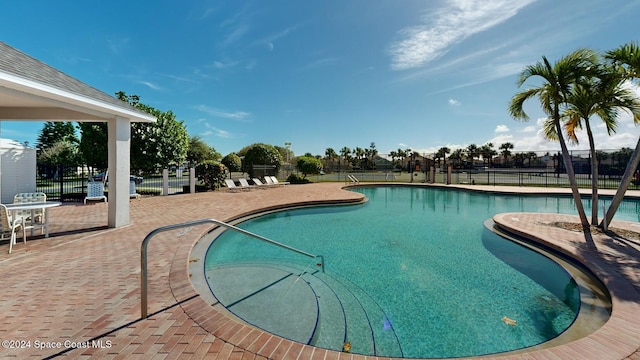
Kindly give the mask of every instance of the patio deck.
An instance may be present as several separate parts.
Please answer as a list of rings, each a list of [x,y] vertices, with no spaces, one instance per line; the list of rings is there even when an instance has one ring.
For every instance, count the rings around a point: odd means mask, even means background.
[[[166,225],[207,218],[225,220],[265,208],[279,207],[294,203],[311,203],[361,200],[361,194],[345,191],[342,183],[322,183],[235,193],[217,192],[145,198],[131,201],[131,225],[116,229],[107,229],[107,206],[103,202],[87,205],[67,205],[50,210],[51,238],[36,237],[14,247],[13,254],[7,254],[8,243],[0,243],[0,269],[3,276],[3,293],[0,299],[0,340],[30,341],[30,348],[12,349],[0,348],[0,358],[44,358],[59,355],[70,358],[143,359],[207,358],[222,359],[363,359],[367,357],[318,349],[289,341],[245,325],[213,309],[196,294],[191,285],[187,268],[191,247],[210,227],[204,225],[174,233],[162,233],[149,243],[149,318],[140,321],[140,243],[151,230]],[[602,276],[612,292],[614,308],[611,320],[596,333],[572,343],[534,352],[497,356],[502,359],[640,359],[640,320],[640,244],[623,242],[599,236],[593,236],[594,246],[585,246],[584,236],[539,224],[550,220],[547,214],[504,214],[494,219],[515,231],[531,234],[589,262],[596,273]],[[533,192],[552,191],[548,189],[504,188],[505,191]],[[89,346],[92,339],[102,340],[102,348]],[[615,223],[611,226],[638,226],[630,223]],[[504,190],[496,187],[486,187],[491,191]],[[42,348],[59,344],[62,348]],[[66,345],[77,345],[81,348],[71,349]],[[553,219],[568,217],[553,215]]]

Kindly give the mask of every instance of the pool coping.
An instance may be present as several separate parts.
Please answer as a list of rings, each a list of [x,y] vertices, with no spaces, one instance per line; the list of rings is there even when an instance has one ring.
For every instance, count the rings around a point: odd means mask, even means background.
[[[537,358],[558,359],[574,358],[621,359],[630,357],[640,349],[640,338],[631,334],[640,332],[640,323],[634,323],[632,319],[640,312],[640,293],[612,266],[593,251],[586,251],[575,244],[580,242],[574,235],[565,230],[557,229],[548,236],[534,227],[542,217],[551,217],[555,222],[559,218],[565,218],[569,221],[576,221],[577,216],[539,213],[505,213],[495,215],[493,221],[504,229],[535,242],[539,242],[567,255],[581,263],[599,277],[609,290],[613,307],[611,317],[600,329],[590,335],[572,342],[554,347],[516,354],[497,354],[484,356],[480,358],[521,359]],[[211,334],[229,344],[236,346],[256,355],[272,359],[322,359],[339,358],[364,359],[373,357],[355,354],[349,354],[318,348],[282,338],[251,326],[231,317],[208,304],[196,291],[190,279],[189,265],[192,248],[197,241],[181,244],[172,259],[169,280],[172,295],[186,314],[197,324]],[[315,205],[332,205],[336,200],[306,202],[302,201],[269,207],[253,211],[276,210],[294,206]],[[537,191],[530,194],[543,195],[567,195],[565,191]],[[474,189],[457,186],[435,186],[444,188],[462,190],[483,191],[481,187]],[[386,183],[368,183],[360,185],[346,185],[342,188],[361,186],[397,185]],[[554,241],[551,237],[559,234],[564,238],[571,237],[571,242]],[[362,198],[337,201],[344,204],[362,201]],[[488,191],[498,193],[523,194],[520,192]],[[521,220],[526,214],[530,217],[529,222]],[[615,226],[624,226],[624,222],[617,221]],[[434,186],[428,184],[413,184],[413,186]],[[202,232],[197,239],[202,238],[209,230]],[[252,214],[248,213],[233,217],[235,218]]]

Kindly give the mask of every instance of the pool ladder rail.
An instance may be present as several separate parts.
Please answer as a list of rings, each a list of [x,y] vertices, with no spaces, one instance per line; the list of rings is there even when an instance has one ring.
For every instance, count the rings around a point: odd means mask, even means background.
[[[148,314],[148,266],[147,262],[148,254],[147,248],[150,240],[159,233],[175,229],[191,227],[192,226],[211,223],[243,234],[294,252],[315,259],[320,258],[320,269],[324,274],[325,268],[325,261],[323,255],[315,255],[289,246],[267,238],[263,236],[253,233],[216,219],[210,218],[183,223],[164,226],[151,231],[143,240],[141,246],[141,319],[147,318]]]

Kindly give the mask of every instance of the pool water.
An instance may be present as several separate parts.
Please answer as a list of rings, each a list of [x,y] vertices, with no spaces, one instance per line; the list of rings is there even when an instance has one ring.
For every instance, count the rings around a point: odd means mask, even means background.
[[[575,213],[573,199],[566,197],[518,196],[477,193],[434,188],[389,186],[356,188],[370,200],[362,205],[308,208],[271,213],[239,224],[241,228],[307,252],[325,256],[325,273],[312,280],[306,275],[305,282],[333,285],[335,295],[340,297],[343,286],[353,292],[357,306],[373,309],[366,314],[373,340],[365,339],[367,331],[357,332],[360,322],[349,325],[349,301],[341,301],[341,316],[328,314],[320,320],[319,332],[343,331],[335,336],[351,344],[351,352],[369,355],[403,357],[461,357],[496,353],[533,346],[558,336],[573,323],[580,307],[580,292],[574,279],[559,265],[542,255],[501,237],[486,228],[482,223],[497,213],[522,211],[531,212]],[[214,274],[226,266],[240,264],[251,270],[257,264],[263,269],[280,264],[305,270],[309,273],[317,272],[318,259],[311,259],[227,230],[214,241],[206,254],[205,269],[213,293],[220,298],[218,282],[230,277]],[[638,220],[637,204],[626,202],[615,219]],[[293,339],[338,351],[343,341],[319,340],[316,332],[311,340]],[[290,316],[283,323],[294,323],[302,313],[317,311],[305,308],[300,299],[300,311],[293,306],[277,317]],[[294,297],[304,298],[286,290],[278,302],[296,304]],[[329,301],[321,290],[313,290],[317,301]],[[323,305],[325,314],[332,311],[328,305]],[[264,329],[279,334],[267,324]],[[346,324],[343,329],[331,322]]]

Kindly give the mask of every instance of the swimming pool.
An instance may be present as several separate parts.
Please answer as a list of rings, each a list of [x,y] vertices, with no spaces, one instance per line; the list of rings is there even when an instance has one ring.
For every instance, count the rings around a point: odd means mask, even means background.
[[[547,258],[500,237],[483,227],[483,221],[496,213],[518,211],[573,212],[572,198],[493,195],[432,188],[402,187],[358,188],[370,201],[358,206],[312,208],[277,212],[242,223],[240,227],[312,253],[325,255],[327,273],[321,273],[316,266],[317,262],[243,236],[226,233],[216,239],[207,252],[205,267],[211,290],[229,310],[252,324],[287,338],[325,348],[340,350],[345,342],[350,342],[352,352],[371,355],[407,357],[455,357],[496,353],[535,345],[561,334],[574,320],[580,304],[580,290],[574,279],[561,267]],[[638,219],[633,204],[626,204],[617,218]]]

